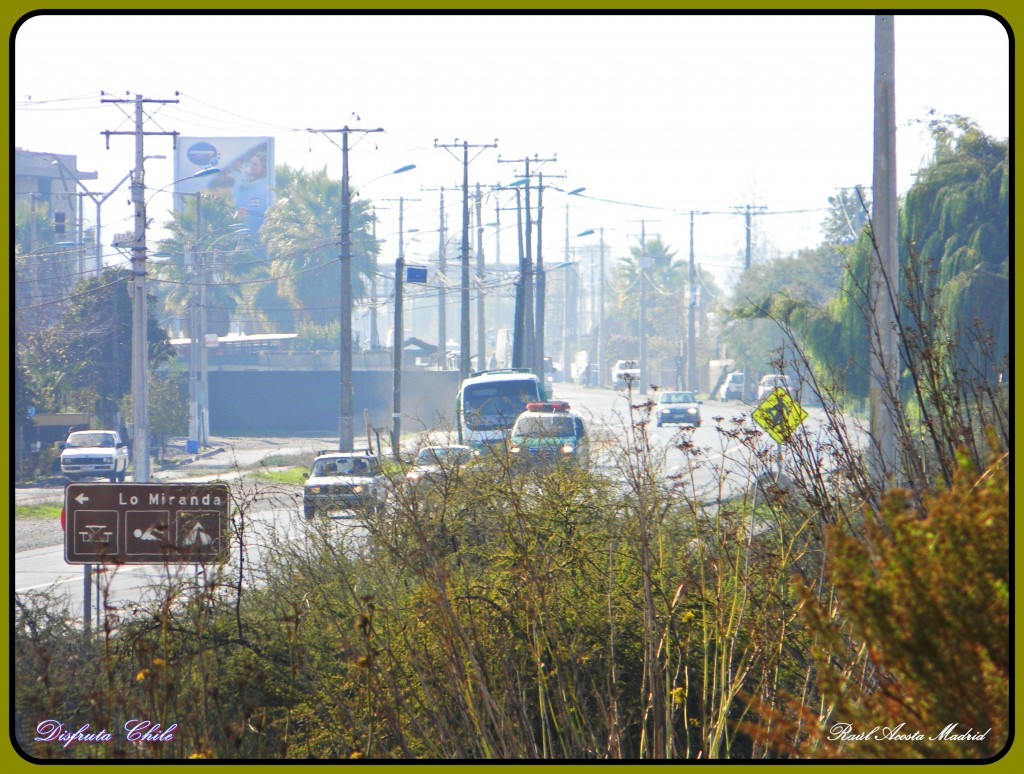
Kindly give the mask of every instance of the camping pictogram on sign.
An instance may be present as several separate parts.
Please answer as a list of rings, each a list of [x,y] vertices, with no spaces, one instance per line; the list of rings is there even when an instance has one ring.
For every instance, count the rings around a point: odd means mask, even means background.
[[[776,387],[752,413],[752,419],[759,425],[775,440],[779,443],[784,443],[802,422],[808,417],[808,413],[796,402],[784,388]]]

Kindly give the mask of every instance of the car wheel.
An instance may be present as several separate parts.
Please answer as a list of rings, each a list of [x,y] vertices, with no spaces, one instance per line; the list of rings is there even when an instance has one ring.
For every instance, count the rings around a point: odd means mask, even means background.
[[[315,507],[304,505],[304,515],[305,519],[309,520],[313,520],[316,514],[316,510]]]
[[[660,420],[656,422],[658,428],[661,428],[663,424]]]

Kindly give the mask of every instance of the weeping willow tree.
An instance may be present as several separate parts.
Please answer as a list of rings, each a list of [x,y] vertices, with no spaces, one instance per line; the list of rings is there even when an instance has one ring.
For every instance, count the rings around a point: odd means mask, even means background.
[[[955,472],[957,456],[963,451],[978,467],[984,464],[990,444],[1009,448],[1008,398],[1010,293],[1009,288],[1009,149],[1007,141],[989,138],[972,122],[958,115],[934,120],[930,125],[935,144],[933,161],[920,172],[900,207],[899,232],[898,325],[904,422],[901,445],[907,470],[925,476],[938,470],[949,484]],[[869,334],[868,274],[875,246],[869,222],[849,251],[841,293],[824,307],[796,307],[787,318],[816,364],[839,377],[849,397],[864,399],[869,390]]]
[[[907,363],[916,353],[906,350],[917,342],[938,346],[948,372],[967,370],[997,381],[1009,352],[1009,143],[988,137],[972,122],[958,115],[934,120],[929,124],[935,144],[933,161],[922,170],[901,204],[899,229],[901,358]],[[874,246],[869,222],[850,248],[841,292],[825,308],[800,308],[792,319],[813,358],[832,372],[842,374],[845,387],[852,396],[864,398],[868,390],[868,347],[866,306],[868,269]],[[912,390],[911,374],[904,372],[904,389]],[[984,349],[985,364],[978,361],[979,349]]]

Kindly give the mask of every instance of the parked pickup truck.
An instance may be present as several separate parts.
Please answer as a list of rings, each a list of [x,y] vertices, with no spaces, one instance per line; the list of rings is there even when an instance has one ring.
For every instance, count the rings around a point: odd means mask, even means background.
[[[111,430],[91,430],[71,432],[63,446],[60,458],[61,473],[70,480],[90,478],[108,478],[111,483],[125,480],[128,462],[127,444],[122,441],[118,432]]]

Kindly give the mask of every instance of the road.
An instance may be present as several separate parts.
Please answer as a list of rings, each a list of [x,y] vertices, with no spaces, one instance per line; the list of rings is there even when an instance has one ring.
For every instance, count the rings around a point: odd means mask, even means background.
[[[326,439],[240,439],[224,444],[221,450],[177,470],[159,472],[154,479],[184,482],[219,478],[237,482],[251,502],[246,509],[250,539],[245,557],[247,582],[258,583],[264,551],[274,551],[300,535],[306,524],[301,517],[300,488],[266,487],[258,492],[252,484],[241,484],[240,472],[262,464],[267,459],[295,457],[312,460],[316,450],[333,446],[333,440]],[[702,404],[702,426],[692,431],[669,426],[658,429],[652,415],[645,428],[654,463],[669,477],[684,474],[687,492],[698,499],[714,501],[723,488],[750,486],[750,453],[729,430],[741,423],[750,424],[749,414],[755,406],[707,400]],[[567,401],[587,419],[590,434],[596,443],[591,457],[598,469],[617,476],[622,450],[637,447],[634,423],[644,419],[646,396],[559,383],[555,385],[555,398]],[[50,589],[66,596],[70,617],[80,617],[84,590],[84,568],[64,563],[63,544],[18,552],[15,556],[14,589],[18,594]],[[145,600],[169,578],[168,573],[196,573],[195,567],[167,568],[151,565],[132,565],[100,576],[108,605],[119,607],[129,600]],[[16,490],[16,502],[61,500],[63,488]],[[700,449],[706,465],[691,470],[688,453],[678,448],[683,438]],[[336,529],[348,533],[344,539],[359,540],[359,525],[338,521]],[[814,433],[821,426],[821,410],[812,409],[806,426]],[[228,570],[237,568],[238,556],[233,555]]]

